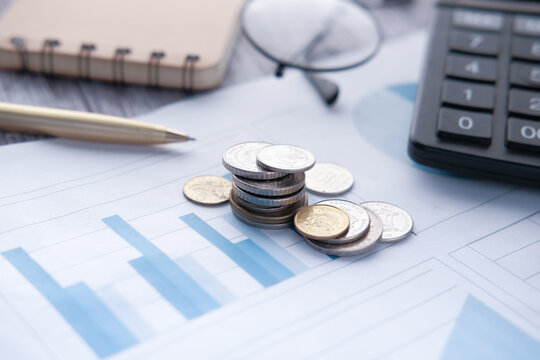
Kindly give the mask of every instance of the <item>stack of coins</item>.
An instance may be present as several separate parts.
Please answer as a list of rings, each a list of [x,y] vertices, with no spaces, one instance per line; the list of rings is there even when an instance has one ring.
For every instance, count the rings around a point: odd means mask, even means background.
[[[232,211],[241,221],[253,226],[266,229],[280,229],[290,227],[297,211],[307,205],[308,199],[305,187],[305,172],[314,166],[315,160],[313,154],[306,150],[291,145],[275,145],[259,142],[249,142],[235,145],[225,151],[223,155],[223,166],[232,173],[232,181],[233,185],[229,200]]]

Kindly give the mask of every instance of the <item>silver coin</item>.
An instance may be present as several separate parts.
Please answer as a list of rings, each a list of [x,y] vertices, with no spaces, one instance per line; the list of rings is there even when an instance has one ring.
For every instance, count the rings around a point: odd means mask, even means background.
[[[293,226],[293,222],[284,223],[278,224],[268,224],[256,222],[251,220],[244,217],[240,214],[232,210],[233,214],[241,221],[247,224],[248,225],[263,229],[274,230],[290,228]]]
[[[301,172],[296,174],[289,174],[279,179],[261,180],[254,180],[233,175],[232,178],[232,182],[241,189],[251,193],[266,196],[281,196],[294,193],[300,190],[304,185],[305,175]]]
[[[411,216],[404,210],[392,204],[381,202],[363,202],[361,205],[375,212],[380,218],[383,224],[383,232],[381,240],[382,243],[390,243],[397,242],[406,238],[412,232],[413,226],[413,221]]]
[[[267,206],[257,205],[249,202],[241,198],[240,199],[235,191],[234,185],[231,193],[231,197],[234,197],[237,204],[248,211],[257,213],[272,214],[281,212],[286,211],[291,207],[295,206],[298,203],[294,203],[280,206]],[[298,202],[302,202],[304,200],[299,198]],[[306,200],[307,198],[307,194],[305,194]]]
[[[270,145],[261,149],[257,155],[257,161],[259,165],[268,170],[287,173],[305,172],[314,166],[315,162],[315,158],[312,153],[299,147],[288,145]]]
[[[316,250],[329,255],[342,256],[356,256],[366,252],[373,248],[381,238],[383,230],[383,226],[382,222],[376,214],[370,210],[366,208],[370,218],[370,228],[366,235],[355,241],[343,244],[329,244],[318,241],[305,238],[306,243],[311,247]]]
[[[235,145],[226,150],[223,155],[222,161],[225,168],[235,175],[241,176],[253,179],[275,179],[287,175],[282,173],[270,171],[263,169],[257,164],[257,153],[262,149],[271,145],[270,143],[256,142],[248,142]]]
[[[303,207],[307,204],[307,195],[300,201],[292,206],[290,206],[284,211],[277,213],[270,213],[272,214],[258,212],[249,210],[239,205],[237,201],[237,197],[233,195],[230,198],[230,205],[232,210],[243,217],[251,221],[267,224],[290,223],[293,219],[297,211]]]
[[[370,218],[368,212],[364,207],[349,201],[338,199],[331,199],[329,200],[324,200],[317,203],[317,204],[321,204],[334,206],[346,212],[349,217],[350,221],[349,229],[345,236],[339,238],[329,239],[323,241],[319,240],[321,242],[332,244],[337,244],[348,243],[357,240],[366,234],[370,226]]]
[[[354,180],[353,175],[346,169],[338,165],[330,163],[317,163],[313,168],[306,172],[306,188],[310,191],[318,194],[327,195],[334,195],[341,194],[349,190],[353,186]]]
[[[266,197],[259,195],[252,194],[240,189],[233,183],[233,190],[237,196],[246,201],[251,203],[255,205],[268,206],[278,206],[287,205],[295,203],[304,197],[305,191],[305,187],[296,193],[285,196],[275,197]]]

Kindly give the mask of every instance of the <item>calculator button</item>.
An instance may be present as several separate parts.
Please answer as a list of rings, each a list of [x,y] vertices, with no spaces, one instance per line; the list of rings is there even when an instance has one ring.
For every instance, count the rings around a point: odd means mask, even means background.
[[[525,90],[511,89],[509,95],[509,110],[514,113],[532,116],[540,116],[540,92],[526,91]]]
[[[480,58],[472,56],[458,55],[449,55],[447,59],[446,68],[446,75],[469,79],[495,82],[497,73],[497,60]]]
[[[540,61],[540,38],[534,38],[514,37],[512,44],[512,54],[514,58],[518,58],[523,59]]]
[[[515,17],[514,22],[514,28],[513,26],[514,33],[519,34],[527,35],[540,36],[540,16],[525,16],[521,15]]]
[[[507,142],[509,146],[523,147],[532,148],[530,149],[540,150],[540,122],[521,119],[515,118],[511,118],[508,120],[507,137]]]
[[[461,10],[455,10],[453,16],[453,25],[455,26],[492,31],[500,31],[502,28],[504,19],[502,14],[498,13],[488,12],[475,11]]]
[[[450,137],[460,139],[466,139],[475,141],[481,143],[485,143],[489,144],[491,142],[492,130],[493,116],[488,114],[463,111],[445,108],[442,108],[439,113],[438,126],[438,137]]]
[[[448,104],[459,105],[473,108],[486,109],[493,109],[495,100],[495,94],[494,87],[489,85],[482,85],[450,80],[445,80],[443,86],[442,101]]]
[[[500,46],[499,43],[499,36],[492,34],[487,34],[483,33],[458,30],[451,31],[450,40],[450,49],[463,52],[487,55],[498,55]]]
[[[527,87],[540,88],[540,65],[533,65],[525,63],[513,62],[511,65],[510,80],[511,84],[516,85]]]

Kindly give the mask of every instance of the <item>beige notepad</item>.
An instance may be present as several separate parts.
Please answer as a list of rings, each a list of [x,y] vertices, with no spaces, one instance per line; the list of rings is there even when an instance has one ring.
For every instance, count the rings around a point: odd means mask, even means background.
[[[239,27],[239,17],[244,0],[15,0],[0,19],[0,67],[15,70],[21,69],[53,75],[80,77],[108,81],[201,90],[216,87],[221,83]]]

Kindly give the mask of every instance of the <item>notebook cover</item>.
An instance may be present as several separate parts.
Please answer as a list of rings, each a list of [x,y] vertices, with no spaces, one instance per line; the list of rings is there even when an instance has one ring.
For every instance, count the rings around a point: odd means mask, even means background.
[[[239,16],[243,4],[243,0],[74,0],[16,0],[0,19],[0,66],[9,69],[20,69],[24,66],[31,71],[60,75],[92,78],[100,80],[183,88],[208,89],[219,85],[223,77],[228,59],[239,28]],[[87,50],[80,50],[83,44],[87,45]]]

